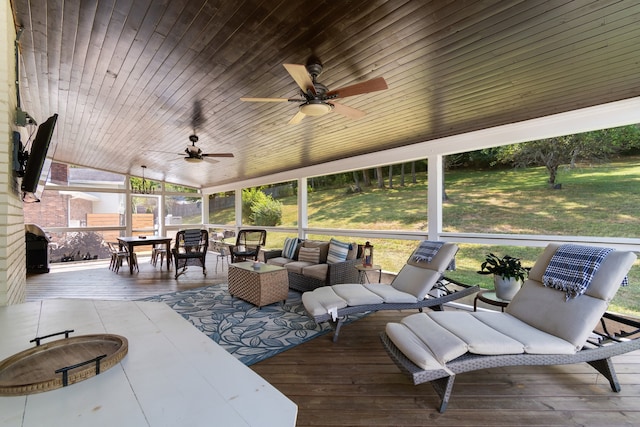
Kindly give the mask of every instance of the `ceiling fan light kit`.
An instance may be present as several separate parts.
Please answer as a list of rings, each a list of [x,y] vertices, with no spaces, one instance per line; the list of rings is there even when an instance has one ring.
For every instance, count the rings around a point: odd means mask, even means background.
[[[299,106],[301,112],[308,116],[321,116],[326,114],[332,111],[334,105],[318,100],[311,100]]]

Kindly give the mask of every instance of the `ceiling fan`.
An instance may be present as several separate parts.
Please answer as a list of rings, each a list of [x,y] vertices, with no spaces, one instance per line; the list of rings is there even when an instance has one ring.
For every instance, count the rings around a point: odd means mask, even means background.
[[[243,101],[256,102],[295,102],[300,103],[298,111],[288,124],[297,124],[306,116],[320,116],[333,111],[352,119],[358,119],[365,116],[366,112],[335,102],[335,99],[371,92],[383,90],[388,88],[384,78],[380,77],[331,91],[324,85],[318,82],[317,78],[323,70],[323,65],[317,57],[310,57],[306,65],[292,64],[282,64],[299,87],[302,98],[239,98]]]
[[[217,160],[212,159],[215,157],[234,157],[233,153],[203,153],[201,149],[195,145],[199,139],[196,134],[197,128],[201,126],[204,120],[200,101],[196,100],[194,103],[194,109],[191,122],[193,129],[193,134],[189,136],[189,140],[192,144],[183,151],[187,154],[184,158],[187,162],[200,162],[203,160],[207,160],[216,164]]]
[[[188,162],[199,162],[203,160],[207,160],[211,162],[218,162],[212,159],[214,157],[234,157],[233,153],[203,153],[201,149],[195,145],[199,138],[195,133],[189,136],[189,140],[191,141],[192,145],[187,147],[185,150],[186,156],[183,158]]]

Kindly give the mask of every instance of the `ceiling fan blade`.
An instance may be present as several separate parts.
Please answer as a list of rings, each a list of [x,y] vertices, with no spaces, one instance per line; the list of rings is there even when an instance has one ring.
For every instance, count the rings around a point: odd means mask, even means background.
[[[297,64],[282,64],[304,93],[307,93],[309,89],[315,96],[316,91],[311,78],[305,66]]]
[[[286,102],[290,100],[287,98],[253,98],[244,97],[240,98],[241,101],[254,102]]]
[[[379,77],[374,79],[341,88],[334,90],[328,91],[326,95],[329,96],[337,95],[336,98],[342,98],[355,95],[388,89],[386,82],[383,77]]]
[[[331,102],[334,106],[333,112],[334,111],[348,118],[356,120],[361,118],[365,116],[366,112],[334,102]]]
[[[204,157],[225,157],[230,158],[234,157],[234,154],[232,153],[202,153],[201,156]]]
[[[305,116],[305,114],[300,111],[299,110],[288,123],[289,124],[298,124]]]

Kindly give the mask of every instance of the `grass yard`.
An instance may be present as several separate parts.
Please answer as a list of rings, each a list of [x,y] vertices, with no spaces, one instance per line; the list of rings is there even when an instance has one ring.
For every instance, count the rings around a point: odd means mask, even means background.
[[[448,199],[443,208],[443,231],[455,232],[510,234],[537,234],[558,236],[637,237],[640,233],[640,220],[636,214],[640,209],[640,157],[632,157],[602,165],[585,165],[560,171],[557,182],[562,183],[562,189],[555,190],[548,188],[546,170],[542,168],[473,171],[461,170],[447,172],[445,186]],[[426,173],[422,172],[417,183],[385,189],[365,188],[363,192],[350,194],[343,188],[310,192],[308,198],[309,223],[310,227],[367,230],[401,230],[426,231],[427,203]],[[492,277],[476,274],[487,252],[520,257],[526,267],[532,265],[542,248],[506,247],[462,244],[457,257],[457,271],[449,273],[452,278],[489,288],[493,287]],[[381,264],[385,270],[398,271],[414,249],[415,241],[371,239],[376,264]],[[640,262],[636,262],[629,276],[630,286],[620,289],[611,307],[615,311],[640,315]],[[283,204],[283,225],[295,226],[297,219],[296,197],[280,199]],[[279,247],[286,236],[282,233],[270,233],[267,242],[269,247]]]

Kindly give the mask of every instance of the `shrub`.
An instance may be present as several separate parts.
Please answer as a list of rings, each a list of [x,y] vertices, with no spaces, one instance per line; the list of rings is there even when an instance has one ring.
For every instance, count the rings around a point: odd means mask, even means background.
[[[242,215],[243,223],[248,224],[267,226],[271,226],[280,225],[282,221],[282,203],[267,195],[257,188],[253,188],[243,190],[242,195]]]
[[[263,200],[256,200],[251,206],[252,215],[251,216],[255,225],[268,226],[276,226],[281,224],[282,220],[282,202],[275,200],[271,197],[267,197]]]

